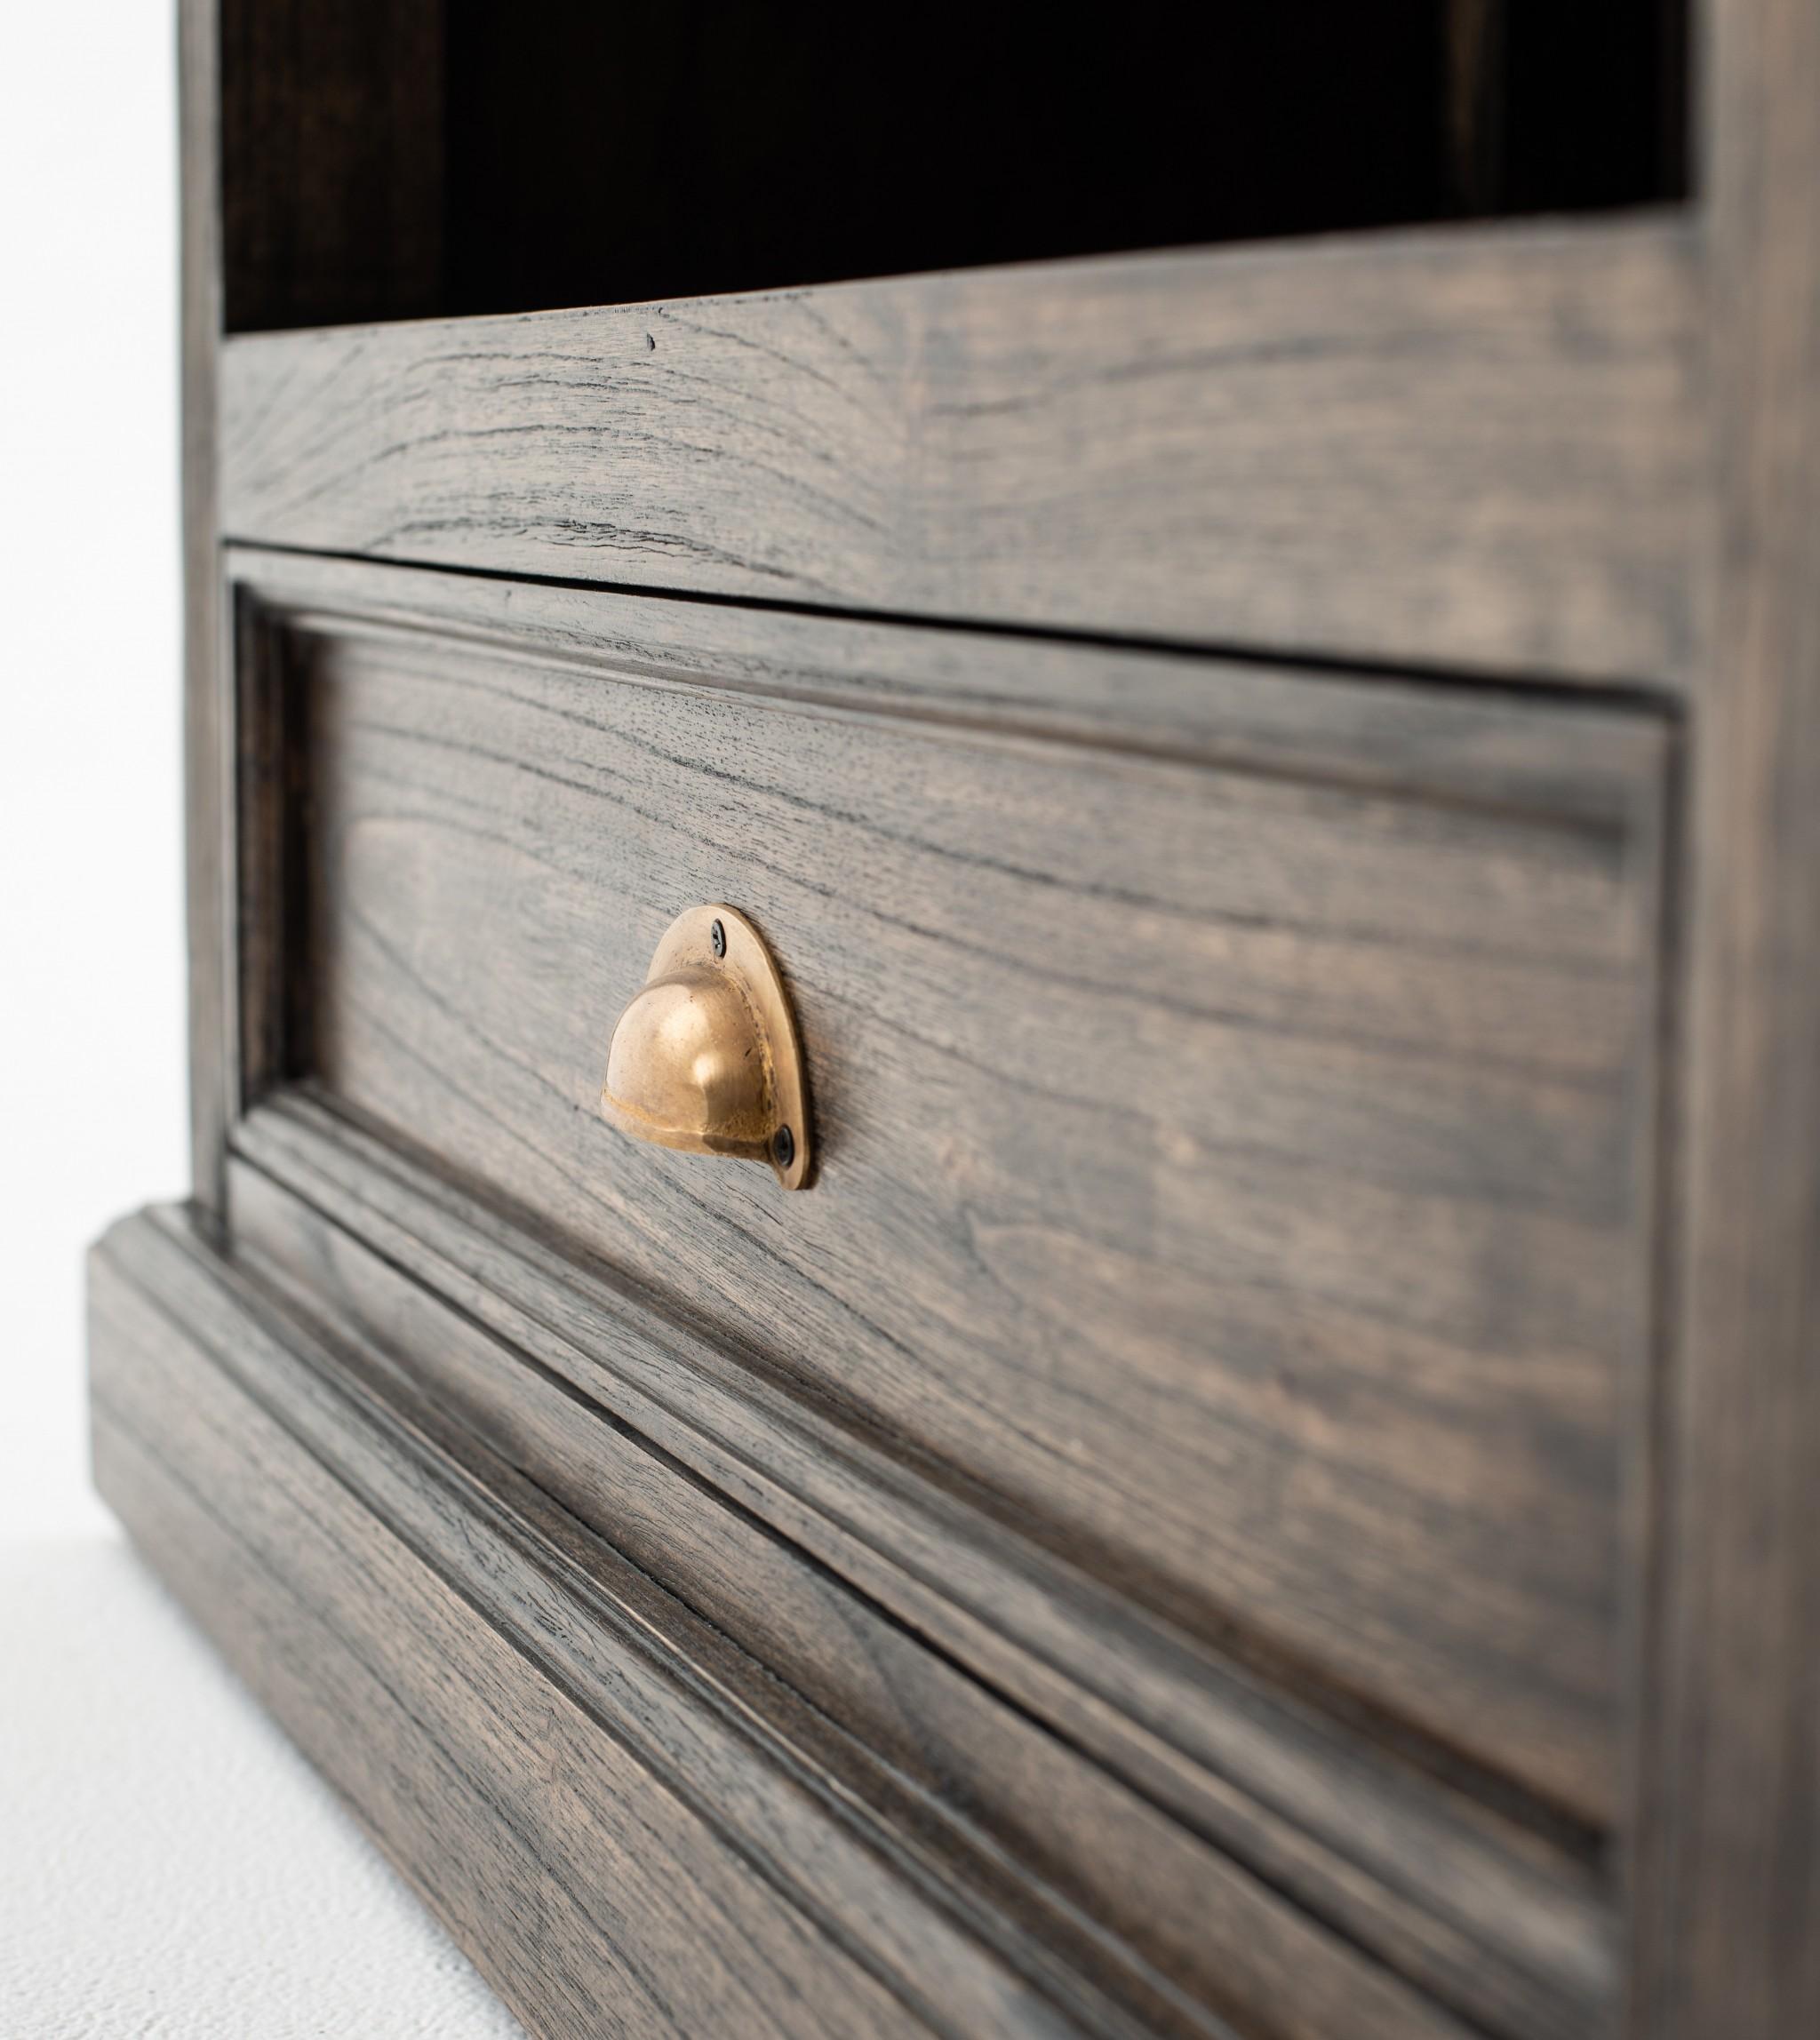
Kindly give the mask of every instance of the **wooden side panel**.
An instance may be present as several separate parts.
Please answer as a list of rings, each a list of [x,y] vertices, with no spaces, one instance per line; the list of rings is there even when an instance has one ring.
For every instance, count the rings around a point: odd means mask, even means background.
[[[1642,1926],[1633,2032],[1655,2040],[1780,2040],[1820,2030],[1820,8],[1811,0],[1714,0],[1703,9],[1712,66],[1708,134],[1716,498],[1711,534],[1717,579],[1709,702],[1695,723],[1685,1083],[1685,1247],[1671,1265],[1681,1325],[1668,1436],[1662,1648],[1653,1692],[1662,1703],[1642,1801]]]
[[[740,1351],[1104,1583],[1207,1641],[1315,1674],[1334,1705],[1407,1723],[1596,1828],[1613,1809],[1621,1382],[1643,1329],[1656,909],[1653,817],[1664,737],[1648,717],[1563,715],[1531,790],[1480,809],[1426,751],[1402,758],[1401,793],[819,714],[349,627],[295,636],[312,731],[313,1027],[318,1077],[339,1099],[555,1224],[582,1249],[706,1312]],[[790,972],[810,1051],[823,1167],[817,1189],[777,1208],[762,1172],[695,1162],[609,1136],[594,1111],[608,1035],[665,925],[683,904],[723,896],[756,913]],[[1522,733],[1505,770],[1551,712],[1485,705]],[[1547,812],[1572,759],[1588,775],[1563,817]],[[1586,812],[1601,770],[1615,806]]]
[[[219,1206],[228,1125],[238,1104],[236,1026],[232,987],[235,869],[230,783],[233,736],[231,665],[219,540],[217,373],[221,319],[219,52],[215,0],[180,0],[179,21],[182,141],[181,249],[181,463],[184,601],[184,729],[191,1186],[199,1199]]]
[[[1597,679],[1680,679],[1689,664],[1688,553],[1699,452],[1689,243],[1675,224],[1649,220],[1449,231],[942,275],[740,299],[231,339],[224,354],[222,529],[229,538],[491,570],[870,610]]]

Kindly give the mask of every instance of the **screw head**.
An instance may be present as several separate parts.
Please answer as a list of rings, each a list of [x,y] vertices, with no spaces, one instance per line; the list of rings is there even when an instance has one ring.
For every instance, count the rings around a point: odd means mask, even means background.
[[[773,1136],[771,1144],[773,1156],[778,1167],[786,1170],[791,1165],[794,1155],[794,1140],[791,1128],[787,1125],[778,1128]]]
[[[711,925],[710,936],[713,952],[717,959],[724,958],[727,945],[724,928],[720,919],[715,919]]]

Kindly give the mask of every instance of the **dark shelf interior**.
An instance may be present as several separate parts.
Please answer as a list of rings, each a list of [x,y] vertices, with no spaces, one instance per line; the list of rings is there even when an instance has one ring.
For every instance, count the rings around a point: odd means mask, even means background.
[[[1684,0],[1276,0],[1274,6],[1129,4],[1110,16],[930,2],[905,13],[814,4],[639,8],[580,0],[224,0],[222,154],[227,314],[230,331],[667,299],[922,270],[1459,219],[1612,208],[1686,195]]]

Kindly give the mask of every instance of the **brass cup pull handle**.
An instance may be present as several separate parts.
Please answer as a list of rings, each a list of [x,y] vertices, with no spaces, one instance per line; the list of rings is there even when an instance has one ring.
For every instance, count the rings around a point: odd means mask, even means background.
[[[724,904],[690,908],[669,927],[654,952],[643,986],[622,1013],[611,1038],[600,1109],[609,1123],[631,1137],[667,1148],[768,1162],[786,1189],[801,1189],[808,1179],[811,1146],[801,1048],[787,997],[770,952],[750,920]]]

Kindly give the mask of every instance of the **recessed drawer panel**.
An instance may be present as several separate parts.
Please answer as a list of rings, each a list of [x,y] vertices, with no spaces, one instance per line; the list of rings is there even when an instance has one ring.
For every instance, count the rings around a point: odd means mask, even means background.
[[[720,611],[595,595],[515,643],[389,620],[295,616],[283,628],[307,743],[308,1066],[336,1097],[682,1306],[912,1467],[1174,1628],[1443,1763],[1488,1768],[1577,1821],[1602,1828],[1616,1795],[1624,1405],[1646,1338],[1661,801],[1669,734],[1648,712],[925,632],[778,618],[787,659],[737,655]],[[643,1146],[603,1124],[597,1107],[611,1032],[675,915],[704,901],[735,904],[764,933],[786,976],[806,1048],[818,1159],[811,1187],[786,1194],[764,1167]]]

